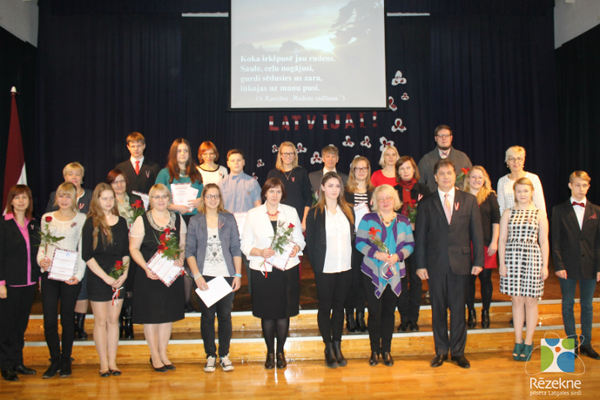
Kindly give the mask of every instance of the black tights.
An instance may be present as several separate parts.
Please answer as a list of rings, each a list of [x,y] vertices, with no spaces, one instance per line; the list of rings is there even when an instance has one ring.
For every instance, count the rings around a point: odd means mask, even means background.
[[[495,269],[484,269],[478,276],[470,275],[469,286],[467,298],[467,304],[469,311],[474,310],[474,303],[476,287],[476,281],[478,277],[481,285],[482,310],[489,311],[490,306],[493,292],[492,273]]]
[[[283,353],[286,340],[288,335],[290,318],[284,318],[282,319],[261,319],[262,332],[267,346],[268,353],[274,353],[275,335],[277,338],[277,353]]]

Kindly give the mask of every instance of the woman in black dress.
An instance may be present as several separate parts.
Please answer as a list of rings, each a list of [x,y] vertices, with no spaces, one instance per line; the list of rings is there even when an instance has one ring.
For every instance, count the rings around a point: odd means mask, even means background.
[[[32,214],[33,205],[31,190],[25,185],[15,185],[10,190],[7,197],[6,215],[0,218],[0,320],[2,324],[0,331],[0,363],[2,378],[8,381],[18,381],[17,374],[34,375],[36,371],[25,366],[23,360],[24,334],[27,327],[31,310],[35,295],[36,284],[40,276],[40,271],[35,263],[39,242],[39,222],[33,219]]]
[[[405,260],[405,265],[407,269],[407,274],[402,280],[402,291],[397,300],[397,305],[401,318],[401,322],[398,328],[398,332],[405,332],[409,329],[414,332],[419,330],[418,321],[421,302],[422,290],[422,280],[417,276],[412,257]],[[419,183],[420,175],[417,165],[413,158],[409,156],[402,156],[396,164],[396,180],[398,184],[395,188],[398,191],[399,197],[403,204],[401,213],[410,219],[408,207],[414,207],[418,212],[418,203],[423,197],[427,196],[431,193],[428,187]],[[415,224],[411,220],[411,227],[414,229]]]
[[[276,178],[281,179],[288,197],[282,203],[295,208],[302,223],[302,230],[306,231],[306,218],[312,203],[312,196],[310,182],[306,169],[298,165],[298,158],[296,146],[291,142],[288,141],[281,143],[277,157],[276,168],[269,171],[267,178]]]
[[[119,336],[119,318],[123,302],[118,300],[124,297],[124,284],[127,278],[129,261],[128,246],[128,226],[126,220],[118,214],[114,192],[108,183],[99,183],[94,191],[87,219],[82,232],[82,258],[93,273],[88,274],[88,294],[94,315],[94,339],[100,362],[100,377],[107,377],[112,374],[116,376],[122,374],[116,364],[116,359]],[[110,276],[111,270],[116,267],[117,262],[121,262],[120,268],[124,270],[123,274],[116,279]]]
[[[374,188],[371,182],[371,171],[369,159],[361,156],[354,159],[351,165],[348,182],[345,188],[344,194],[346,202],[352,207],[354,207],[355,219],[354,230],[356,231],[362,215],[369,212],[371,207],[371,199]],[[352,261],[353,279],[352,286],[349,292],[344,305],[346,313],[346,327],[349,332],[367,332],[367,326],[365,320],[366,297],[361,266],[363,259],[363,255],[352,245]]]
[[[167,347],[172,329],[172,322],[184,319],[184,293],[183,276],[179,276],[168,288],[146,265],[148,261],[158,252],[159,238],[164,234],[166,230],[178,240],[179,248],[182,250],[174,264],[183,267],[186,232],[186,226],[181,215],[167,209],[170,202],[170,193],[166,186],[156,183],[149,192],[150,202],[150,208],[147,213],[137,218],[130,232],[130,252],[132,260],[144,271],[138,271],[134,287],[133,316],[133,322],[137,324],[144,324],[144,334],[149,346],[151,354],[151,364],[157,372],[164,372],[175,369],[167,356]]]

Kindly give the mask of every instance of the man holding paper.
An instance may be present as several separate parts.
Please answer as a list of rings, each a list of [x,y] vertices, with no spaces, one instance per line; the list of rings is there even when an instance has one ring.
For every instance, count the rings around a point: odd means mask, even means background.
[[[233,215],[224,209],[219,187],[213,182],[204,187],[198,214],[191,219],[187,236],[186,253],[192,276],[198,287],[196,291],[201,298],[200,304],[202,313],[201,324],[201,332],[207,359],[204,369],[207,372],[214,372],[217,358],[217,349],[215,343],[215,333],[214,322],[216,313],[218,320],[219,354],[220,364],[225,372],[231,371],[235,368],[228,357],[232,330],[231,313],[235,291],[241,287],[241,276],[242,262],[239,236],[236,221]]]

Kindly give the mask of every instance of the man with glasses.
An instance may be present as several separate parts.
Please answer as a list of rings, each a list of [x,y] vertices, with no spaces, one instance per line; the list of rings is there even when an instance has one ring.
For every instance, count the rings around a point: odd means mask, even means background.
[[[472,164],[468,156],[464,153],[452,147],[453,133],[449,126],[445,125],[439,125],[434,132],[434,138],[437,144],[436,148],[422,157],[418,164],[418,169],[421,176],[419,182],[428,186],[431,192],[435,192],[438,186],[434,177],[434,166],[438,160],[447,158],[453,161],[458,175],[456,186],[461,191],[464,185],[464,177],[466,173],[461,173],[463,169],[472,169]]]
[[[131,155],[130,159],[119,164],[114,168],[121,170],[126,176],[128,183],[127,191],[131,192],[135,191],[146,195],[155,182],[158,174],[161,168],[158,164],[145,159],[144,152],[146,145],[144,136],[138,132],[131,132],[126,139],[128,149]]]
[[[600,279],[600,208],[586,199],[586,195],[589,189],[591,179],[585,171],[575,171],[570,176],[570,181],[568,185],[571,190],[571,197],[568,201],[554,207],[552,215],[552,245],[555,274],[558,276],[562,294],[562,313],[565,332],[569,338],[575,338],[575,351],[600,361],[600,355],[591,347],[591,340],[593,317],[593,300],[596,284]],[[579,281],[581,330],[580,345],[577,348],[577,335],[573,308],[577,283]]]
[[[336,169],[336,165],[339,160],[339,151],[336,147],[332,145],[328,145],[323,148],[321,154],[324,164],[324,169],[310,173],[309,177],[311,184],[312,191],[318,196],[321,185],[321,181],[324,175],[328,172],[336,172],[342,177],[344,187],[347,183],[348,179],[348,175],[337,171]]]

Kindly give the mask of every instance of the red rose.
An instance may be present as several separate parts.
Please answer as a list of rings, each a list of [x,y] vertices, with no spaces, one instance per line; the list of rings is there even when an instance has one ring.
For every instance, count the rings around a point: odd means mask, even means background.
[[[164,231],[165,234],[168,235],[169,235],[171,230],[170,228],[166,228]]]
[[[45,219],[46,222],[48,223],[52,221],[52,217],[50,216],[46,216]]]
[[[466,175],[469,171],[471,169],[467,168],[461,168],[461,171]]]
[[[122,264],[122,261],[116,261],[116,265],[118,266],[122,266],[123,262]]]
[[[294,228],[294,226],[291,222],[288,227],[288,229],[290,229]]]
[[[159,240],[162,242],[164,242],[166,240],[166,236],[164,233],[160,236]]]
[[[159,251],[161,252],[165,250],[165,246],[161,244],[159,245],[158,246],[158,251]]]
[[[414,205],[418,202],[414,199],[411,199],[410,202],[411,205]]]
[[[136,200],[135,203],[135,207],[137,208],[141,208],[143,206],[143,202],[140,200]]]
[[[378,229],[373,228],[375,227],[371,227],[369,230],[369,235],[374,236],[376,236],[377,233],[381,231]]]

